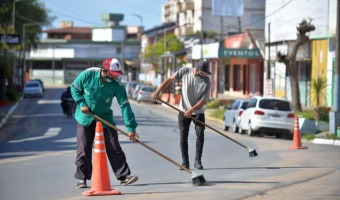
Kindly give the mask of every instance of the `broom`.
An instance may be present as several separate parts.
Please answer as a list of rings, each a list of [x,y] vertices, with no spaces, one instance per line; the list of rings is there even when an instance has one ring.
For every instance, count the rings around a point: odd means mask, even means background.
[[[255,149],[252,149],[246,146],[235,140],[224,134],[212,127],[191,116],[190,118],[203,125],[207,127],[221,135],[236,143],[244,148],[248,151],[249,155],[249,157],[256,157],[258,155]],[[182,113],[184,113],[184,112],[164,101],[160,99],[156,99],[163,103],[172,108]]]
[[[137,139],[137,143],[141,144],[144,147],[155,153],[168,161],[174,164],[185,171],[191,174],[192,184],[196,186],[203,185],[206,181],[203,175],[203,174],[198,173],[190,170],[171,159],[163,154],[159,152],[142,142],[138,140]],[[106,124],[117,131],[128,137],[128,133],[127,133],[105,120],[91,112],[90,111],[89,115]]]

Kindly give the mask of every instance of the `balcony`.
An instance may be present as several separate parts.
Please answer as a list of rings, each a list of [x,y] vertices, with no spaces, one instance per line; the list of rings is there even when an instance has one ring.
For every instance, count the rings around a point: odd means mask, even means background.
[[[186,26],[181,26],[176,28],[175,31],[175,35],[181,36],[191,34],[193,33],[193,26],[191,25],[184,25]]]
[[[184,12],[188,10],[194,10],[194,2],[192,1],[188,2],[184,2],[180,3],[177,4],[177,11],[180,12]]]

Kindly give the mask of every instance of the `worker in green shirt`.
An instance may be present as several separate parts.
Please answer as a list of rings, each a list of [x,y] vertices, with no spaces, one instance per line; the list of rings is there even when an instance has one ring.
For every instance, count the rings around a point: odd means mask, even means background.
[[[125,88],[120,83],[118,79],[122,74],[120,62],[114,58],[108,58],[103,61],[102,68],[94,67],[84,70],[74,81],[71,86],[71,90],[72,96],[77,105],[75,114],[75,118],[77,122],[77,154],[75,162],[76,166],[75,178],[80,180],[76,183],[78,188],[87,188],[86,180],[91,180],[92,170],[92,148],[95,135],[96,119],[88,114],[92,112],[109,122],[115,124],[113,113],[111,109],[112,100],[115,96],[120,107],[121,111],[131,142],[137,142],[138,136],[135,130],[137,126],[134,114],[129,103]],[[108,158],[113,171],[117,179],[120,180],[122,185],[128,185],[138,180],[138,176],[130,176],[131,172],[126,160],[126,157],[119,143],[117,131],[103,123],[103,132],[105,140],[105,145]]]

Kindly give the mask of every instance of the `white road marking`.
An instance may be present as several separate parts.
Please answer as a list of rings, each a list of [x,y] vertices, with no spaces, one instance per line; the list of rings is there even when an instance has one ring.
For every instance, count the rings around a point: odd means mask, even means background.
[[[61,100],[38,100],[38,102],[36,103],[41,104],[60,104],[61,102]]]
[[[32,141],[37,140],[44,139],[57,136],[59,133],[61,129],[62,128],[59,127],[55,128],[49,128],[46,133],[42,136],[28,138],[17,140],[12,140],[8,142],[10,143],[17,143],[27,141]]]

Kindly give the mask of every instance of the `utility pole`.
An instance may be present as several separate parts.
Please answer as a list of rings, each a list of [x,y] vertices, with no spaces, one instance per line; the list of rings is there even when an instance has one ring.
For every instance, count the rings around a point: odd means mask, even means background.
[[[340,21],[340,10],[340,3],[338,0],[337,5],[337,9],[336,39],[336,49],[335,70],[335,77],[334,84],[335,82],[334,91],[334,111],[329,112],[329,117],[330,133],[335,134],[336,132],[337,136],[340,136],[340,87],[340,60],[339,62],[340,56],[340,35]]]
[[[203,30],[203,13],[202,11],[202,16],[200,17],[201,23],[201,35],[200,33],[201,41],[201,59],[202,61],[204,57],[203,54],[203,37],[204,39]]]
[[[270,62],[271,64],[270,60],[270,56],[271,52],[270,47],[270,41],[271,43],[270,38],[270,23],[268,23],[268,56],[267,71],[267,79],[271,79],[271,68],[270,64],[271,66]]]

